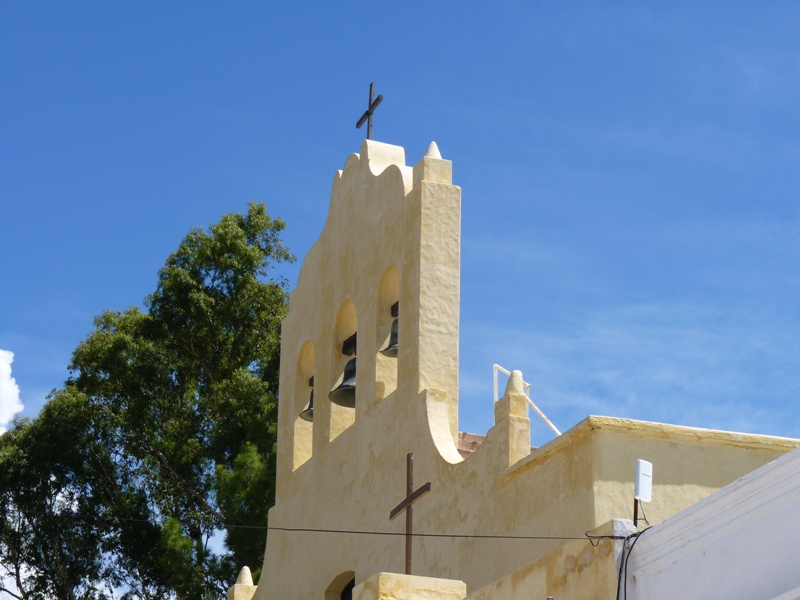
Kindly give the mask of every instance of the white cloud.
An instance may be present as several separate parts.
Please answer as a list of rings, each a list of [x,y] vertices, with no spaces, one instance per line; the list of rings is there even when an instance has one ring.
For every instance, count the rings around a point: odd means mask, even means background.
[[[0,350],[0,434],[6,431],[4,425],[10,422],[14,415],[19,412],[24,408],[20,400],[20,390],[11,374],[11,364],[14,358],[14,354],[10,351]]]

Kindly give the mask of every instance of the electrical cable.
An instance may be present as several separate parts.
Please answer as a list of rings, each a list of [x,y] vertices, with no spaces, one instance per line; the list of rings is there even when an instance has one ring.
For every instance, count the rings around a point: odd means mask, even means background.
[[[637,541],[641,538],[642,534],[652,527],[649,527],[638,533],[632,543],[627,555],[625,559],[624,588],[624,600],[627,600],[627,579],[628,581],[627,573],[627,569],[628,561],[635,545]]]
[[[627,540],[629,536],[600,535],[590,535],[589,530],[584,533],[584,537],[588,538],[592,546],[596,548],[599,544],[601,540],[605,539],[616,540]]]
[[[271,531],[329,533],[381,536],[406,536],[406,532],[389,532],[358,530],[347,530],[312,528],[298,528],[246,525],[218,523],[219,527]],[[522,540],[544,540],[571,541],[585,539],[584,537],[564,536],[518,536],[475,534],[420,533],[412,533],[412,537],[442,538],[499,539]],[[151,520],[126,517],[110,516],[78,515],[73,514],[61,513],[57,516],[81,519],[105,520],[146,523],[153,524]],[[43,515],[51,513],[38,513]],[[607,536],[593,536],[597,537],[609,537]]]
[[[651,526],[639,532],[633,533],[625,537],[619,536],[614,537],[613,539],[624,539],[623,544],[618,573],[617,591],[615,597],[616,600],[620,600],[620,592],[624,590],[624,599],[627,599],[627,568],[628,560],[635,544],[644,532],[652,528]],[[625,550],[627,543],[630,539],[634,539],[626,555]],[[623,586],[623,571],[625,579]]]
[[[615,600],[619,600],[620,593],[622,586],[622,577],[625,552],[625,546],[630,538],[630,535],[625,537],[623,542],[622,549],[620,557],[620,562],[618,571],[617,592],[616,590]],[[637,534],[630,534],[635,535]]]
[[[495,535],[469,534],[459,534],[411,533],[412,537],[449,538],[501,539],[536,540],[561,540],[568,541],[585,539],[582,537],[552,536],[517,536]],[[406,536],[406,532],[383,532],[348,530],[320,529],[308,528],[292,528],[272,527],[269,526],[265,527],[248,527],[251,528],[293,532],[305,532],[334,533],[368,535],[391,536]],[[248,526],[242,526],[232,525],[229,527],[246,527]]]
[[[646,514],[644,510],[644,502],[639,502],[639,507],[642,513],[642,519],[646,522],[649,527],[650,525],[648,518],[647,520]]]

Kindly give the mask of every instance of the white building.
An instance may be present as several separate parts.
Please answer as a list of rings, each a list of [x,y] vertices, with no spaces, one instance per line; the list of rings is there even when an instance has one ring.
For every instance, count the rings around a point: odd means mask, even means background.
[[[757,599],[800,600],[800,578],[798,538],[800,531],[800,450],[795,450],[739,479],[705,499],[644,532],[633,546],[628,558],[627,595],[628,600],[669,600],[695,598],[723,598],[727,600],[752,600]],[[626,598],[624,584],[618,598]]]

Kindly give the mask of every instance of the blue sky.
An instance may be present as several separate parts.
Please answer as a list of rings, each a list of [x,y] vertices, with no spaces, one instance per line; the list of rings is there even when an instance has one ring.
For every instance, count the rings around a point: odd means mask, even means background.
[[[795,3],[421,2],[393,3],[69,3],[0,3],[0,349],[14,352],[13,373],[27,415],[36,415],[48,391],[63,384],[71,351],[90,332],[93,315],[138,304],[155,288],[157,270],[191,226],[205,226],[257,199],[287,221],[286,244],[301,258],[322,230],[333,174],[359,146],[364,132],[354,128],[373,80],[385,98],[376,116],[375,139],[404,146],[409,164],[416,162],[432,139],[454,164],[454,182],[463,188],[461,388],[461,428],[481,433],[491,425],[492,362],[523,370],[535,400],[563,431],[590,413],[800,437],[800,203],[800,5]],[[534,444],[549,438],[545,425],[534,423]],[[275,271],[293,281],[300,263]]]

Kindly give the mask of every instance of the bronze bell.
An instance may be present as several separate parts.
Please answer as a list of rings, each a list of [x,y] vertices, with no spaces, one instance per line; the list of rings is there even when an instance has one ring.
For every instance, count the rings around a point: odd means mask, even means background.
[[[390,337],[388,346],[384,349],[380,351],[384,356],[395,358],[398,354],[398,320],[399,319],[395,318],[392,323]]]
[[[351,408],[355,407],[356,391],[356,356],[347,362],[344,369],[343,380],[341,384],[329,393],[329,399],[334,403],[341,406]]]
[[[313,422],[314,395],[313,384],[314,386],[314,377],[310,377],[309,384],[312,388],[308,407],[299,414],[299,417],[304,420],[309,422]]]

